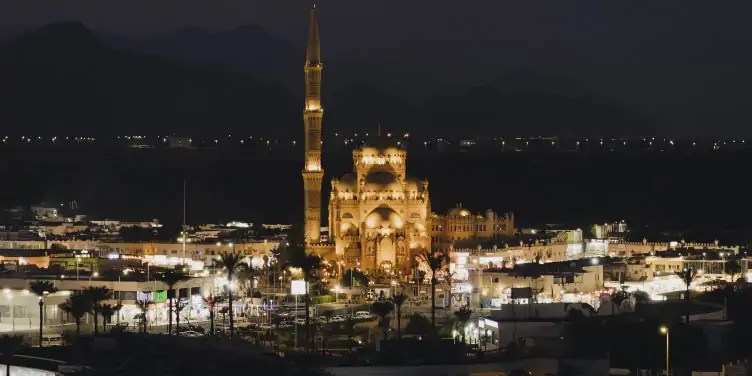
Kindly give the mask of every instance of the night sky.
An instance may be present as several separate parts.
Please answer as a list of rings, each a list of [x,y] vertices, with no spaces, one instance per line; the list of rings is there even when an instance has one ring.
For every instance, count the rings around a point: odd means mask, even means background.
[[[752,118],[752,74],[749,67],[752,62],[752,1],[505,1],[387,0],[371,1],[349,0],[318,0],[324,59],[359,59],[399,66],[404,75],[417,74],[435,77],[433,88],[421,87],[406,95],[416,97],[446,85],[470,85],[488,82],[508,71],[524,69],[547,75],[565,76],[599,96],[667,120],[674,131],[690,130],[694,133],[745,132]],[[242,25],[255,24],[303,48],[311,1],[293,0],[77,0],[36,2],[25,0],[2,0],[0,4],[0,26],[18,31],[56,21],[79,20],[91,28],[102,32],[147,37],[188,25],[216,29],[229,29]]]

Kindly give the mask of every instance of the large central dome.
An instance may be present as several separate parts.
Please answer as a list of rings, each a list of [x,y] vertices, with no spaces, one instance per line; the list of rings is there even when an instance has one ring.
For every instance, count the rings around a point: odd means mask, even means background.
[[[381,228],[385,227],[402,228],[404,222],[399,214],[395,210],[387,206],[383,205],[376,208],[367,215],[365,222],[368,228]]]
[[[401,191],[402,187],[398,178],[389,172],[379,171],[368,173],[365,178],[364,191]]]

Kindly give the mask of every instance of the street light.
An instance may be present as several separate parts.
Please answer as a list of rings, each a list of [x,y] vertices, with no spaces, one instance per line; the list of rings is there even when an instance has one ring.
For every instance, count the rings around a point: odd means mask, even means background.
[[[660,333],[666,336],[666,371],[667,375],[670,375],[670,355],[669,348],[670,343],[669,338],[670,337],[669,333],[669,329],[665,326],[661,326],[660,329]]]

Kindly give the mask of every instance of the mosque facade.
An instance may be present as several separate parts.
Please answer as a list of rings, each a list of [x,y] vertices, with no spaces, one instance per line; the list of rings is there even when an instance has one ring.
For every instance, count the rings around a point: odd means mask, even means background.
[[[407,171],[407,153],[400,143],[379,134],[352,152],[353,171],[331,181],[332,186],[328,206],[329,236],[327,242],[321,242],[321,186],[324,174],[321,151],[323,108],[321,102],[322,63],[320,51],[318,22],[315,7],[311,12],[309,35],[305,66],[306,100],[303,116],[305,128],[305,161],[303,171],[305,206],[305,219],[304,232],[307,252],[317,254],[328,260],[340,263],[345,269],[358,268],[367,272],[409,275],[414,265],[415,256],[423,249],[430,249],[437,244],[466,238],[499,237],[514,235],[514,216],[510,213],[499,215],[488,209],[484,215],[471,213],[466,209],[459,207],[451,210],[445,215],[432,214],[428,180],[408,176]]]

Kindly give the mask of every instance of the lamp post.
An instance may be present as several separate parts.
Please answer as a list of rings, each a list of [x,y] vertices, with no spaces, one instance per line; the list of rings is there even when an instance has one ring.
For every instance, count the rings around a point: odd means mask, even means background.
[[[78,282],[79,278],[79,265],[81,257],[80,255],[76,255],[75,257],[76,261],[76,279]]]
[[[660,333],[666,336],[666,372],[667,376],[670,375],[670,339],[669,341],[670,336],[669,329],[665,326],[661,326],[660,329]]]
[[[305,280],[292,280],[291,283],[291,292],[295,297],[295,306],[296,318],[294,321],[295,334],[294,335],[294,348],[297,349],[298,347],[298,320],[297,316],[298,306],[298,295],[306,294],[307,286]]]
[[[12,292],[10,289],[7,288],[3,290],[6,295],[6,298],[10,301],[11,311],[12,331],[15,335],[15,321],[14,306]]]
[[[42,329],[44,322],[44,317],[46,313],[46,309],[44,308],[45,304],[45,300],[49,293],[48,291],[44,291],[42,295],[43,296],[39,296],[39,302],[38,302],[40,310],[40,345],[38,346],[42,347],[43,345],[43,329]]]

